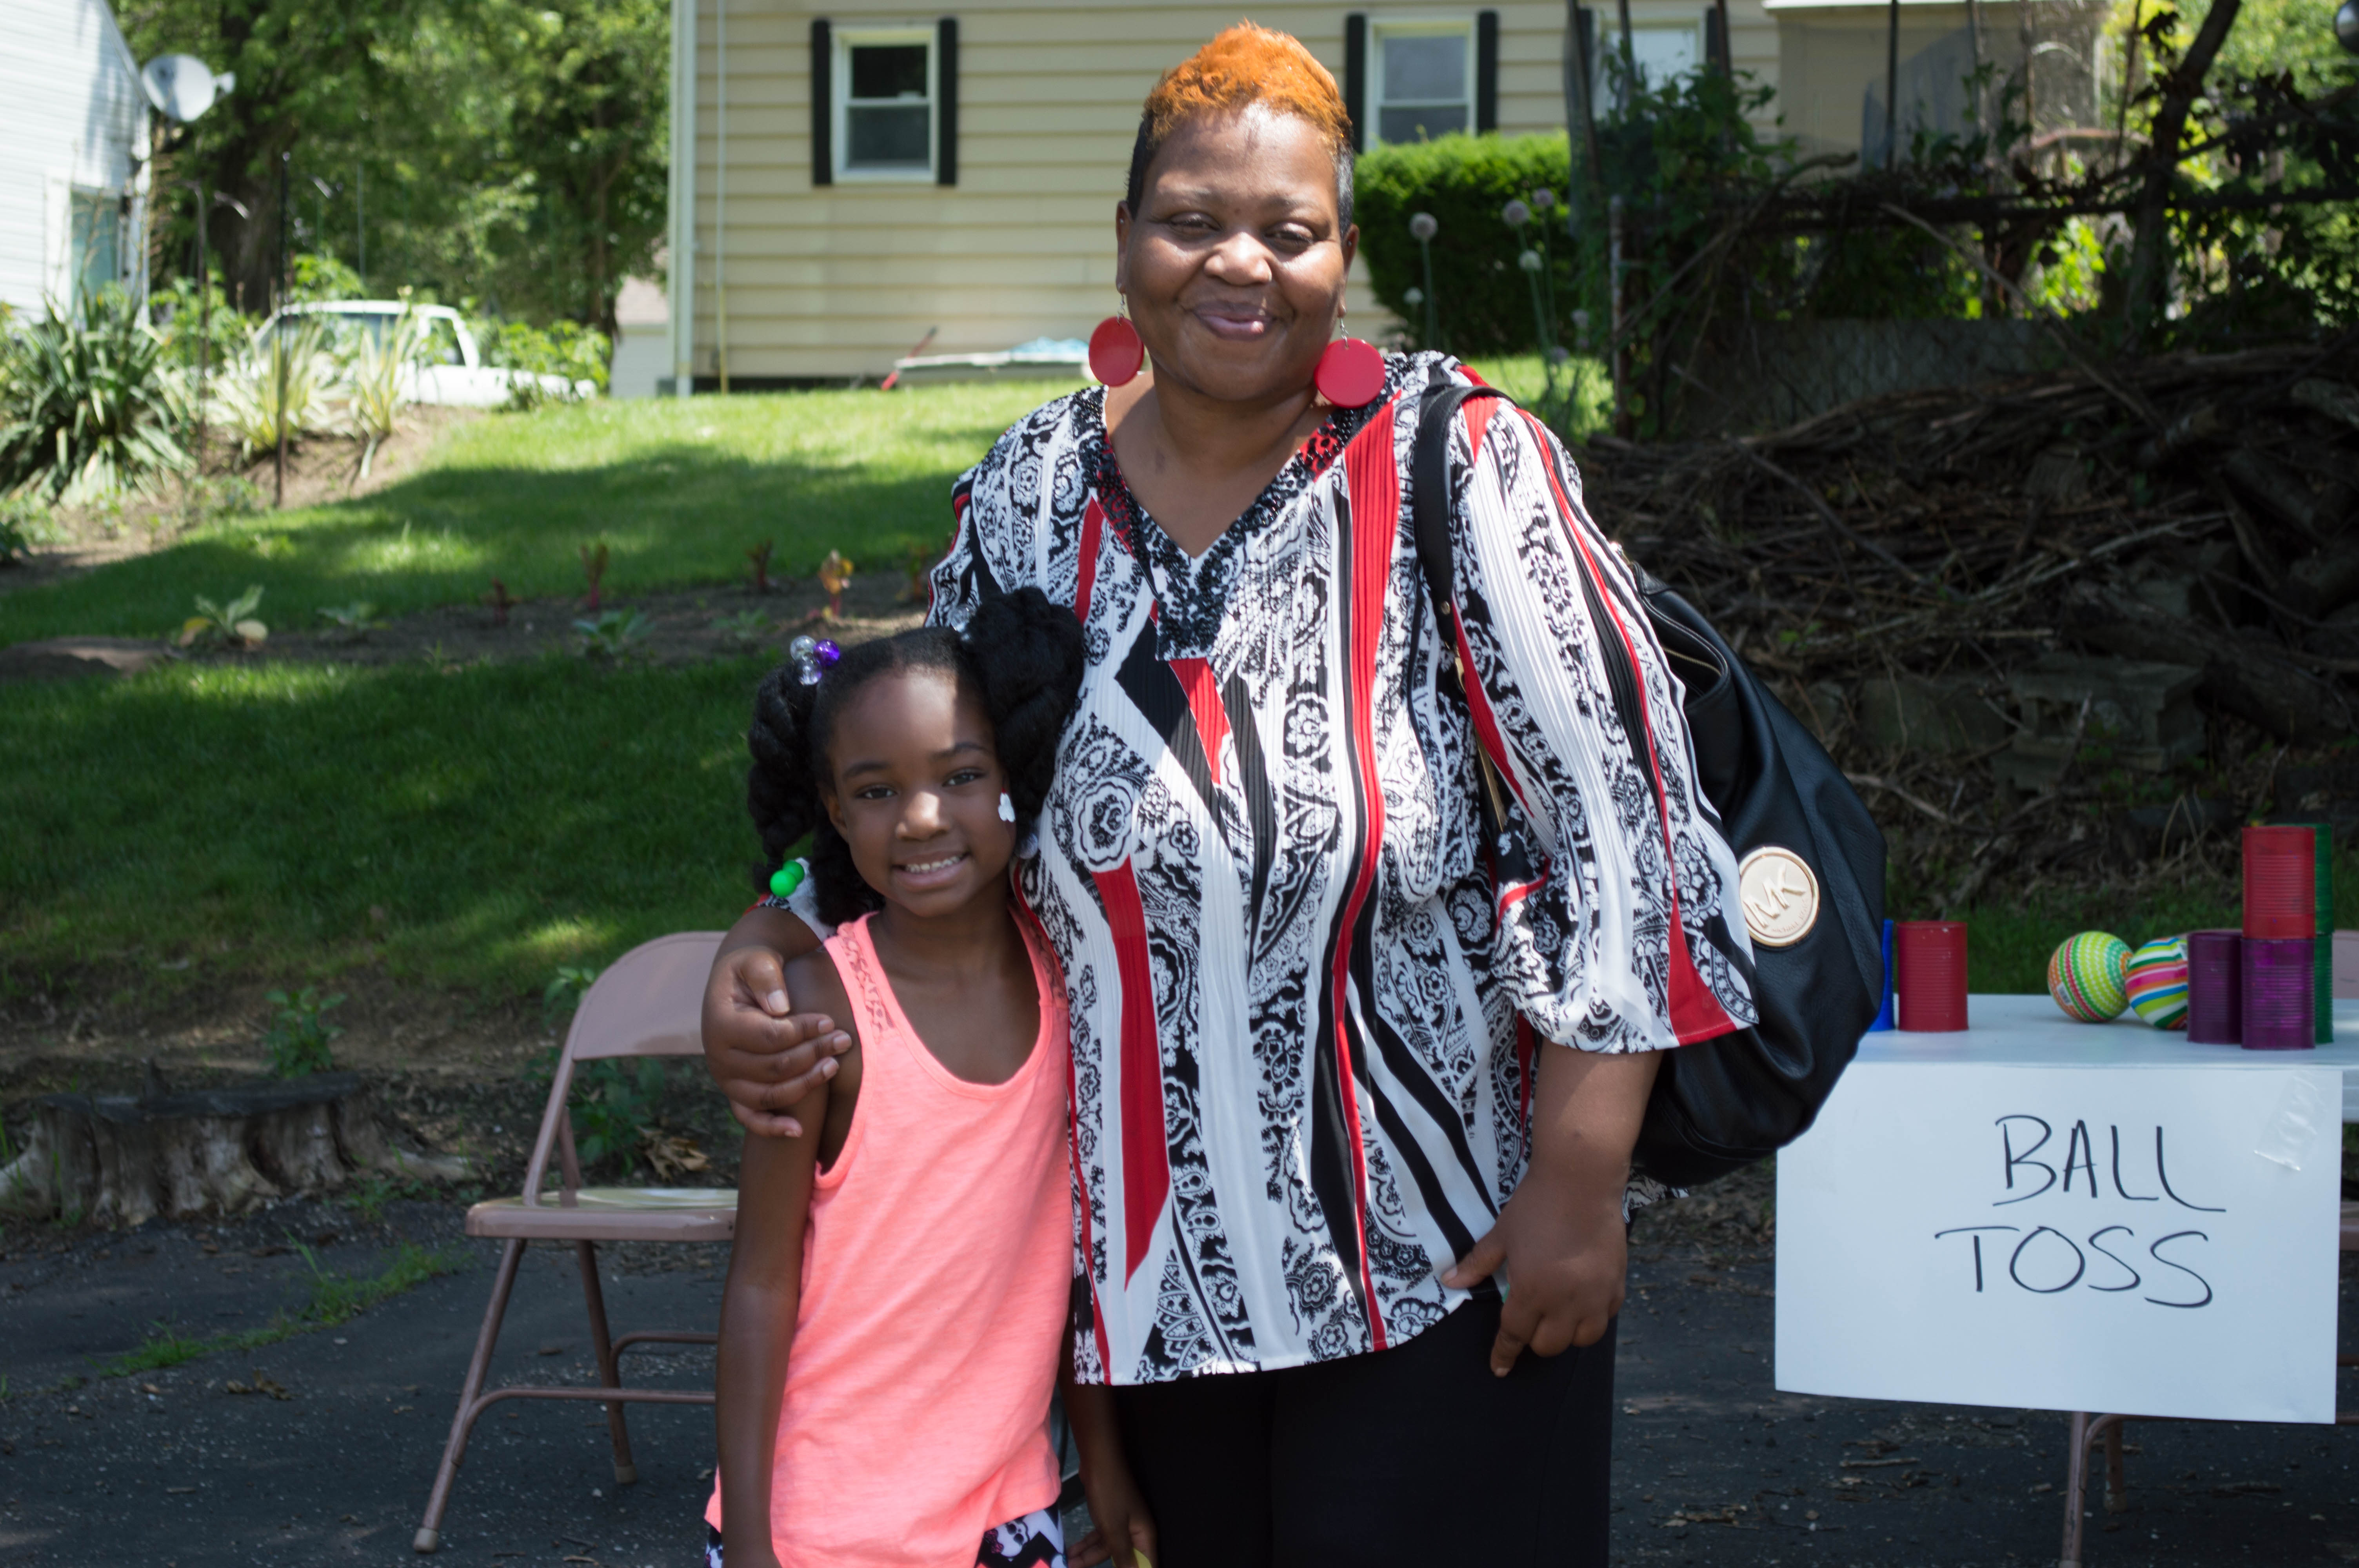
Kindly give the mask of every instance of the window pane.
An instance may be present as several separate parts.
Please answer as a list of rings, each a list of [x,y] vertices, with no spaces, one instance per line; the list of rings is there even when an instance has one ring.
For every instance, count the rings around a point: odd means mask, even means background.
[[[848,168],[897,167],[929,168],[929,111],[924,103],[905,107],[849,107],[846,112],[849,134],[846,164]]]
[[[1468,116],[1463,104],[1445,106],[1408,107],[1386,107],[1379,113],[1378,139],[1385,144],[1409,143],[1467,129]]]
[[[1428,36],[1392,36],[1383,38],[1383,100],[1387,103],[1403,102],[1462,101],[1466,94],[1467,37],[1462,33]]]
[[[1631,31],[1633,59],[1649,85],[1660,86],[1696,69],[1699,56],[1696,30],[1690,27],[1635,27]]]
[[[121,277],[118,252],[119,202],[102,192],[75,191],[71,196],[70,263],[72,290],[77,300],[88,298]]]
[[[897,45],[856,46],[851,47],[851,97],[855,100],[909,98],[924,99],[927,92],[927,46],[921,43]]]

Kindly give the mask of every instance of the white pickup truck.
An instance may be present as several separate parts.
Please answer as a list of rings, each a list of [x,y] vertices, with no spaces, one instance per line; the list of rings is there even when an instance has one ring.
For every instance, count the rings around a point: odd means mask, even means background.
[[[407,305],[397,300],[338,300],[301,303],[286,307],[255,333],[251,348],[257,355],[265,351],[266,334],[275,329],[291,331],[298,318],[322,319],[340,349],[347,349],[361,332],[381,345],[407,308],[420,321],[424,334],[424,360],[406,373],[405,393],[413,404],[495,408],[507,403],[518,383],[536,384],[541,392],[559,397],[590,397],[596,394],[596,383],[484,364],[475,340],[462,316],[449,306]]]

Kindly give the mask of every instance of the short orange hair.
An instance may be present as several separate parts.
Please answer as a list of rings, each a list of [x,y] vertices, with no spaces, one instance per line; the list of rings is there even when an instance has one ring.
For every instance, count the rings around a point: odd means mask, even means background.
[[[1165,74],[1145,102],[1130,168],[1126,200],[1135,213],[1143,199],[1146,175],[1155,155],[1174,130],[1186,122],[1208,114],[1239,111],[1256,103],[1302,119],[1318,131],[1336,160],[1341,222],[1347,228],[1351,222],[1353,137],[1350,115],[1333,77],[1296,37],[1245,21],[1218,34],[1184,62]]]

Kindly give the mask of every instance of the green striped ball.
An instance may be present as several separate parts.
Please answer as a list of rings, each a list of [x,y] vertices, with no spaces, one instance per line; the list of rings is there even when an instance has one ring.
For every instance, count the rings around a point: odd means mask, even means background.
[[[2120,937],[2103,932],[2082,932],[2067,938],[2052,954],[2047,976],[2051,997],[2069,1016],[2084,1022],[2104,1022],[2121,1014],[2128,1005],[2127,973],[2130,947]]]
[[[2130,956],[2126,969],[2126,990],[2131,1010],[2145,1022],[2158,1030],[2184,1030],[2188,1022],[2189,958],[2183,936],[2156,937],[2139,946]]]

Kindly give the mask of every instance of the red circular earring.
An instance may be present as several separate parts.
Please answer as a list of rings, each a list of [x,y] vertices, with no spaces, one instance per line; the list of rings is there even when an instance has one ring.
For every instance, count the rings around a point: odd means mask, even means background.
[[[1383,391],[1386,372],[1383,352],[1365,341],[1346,337],[1332,341],[1324,349],[1314,371],[1314,384],[1321,396],[1332,406],[1343,407],[1361,407],[1375,400]]]
[[[1093,376],[1107,386],[1121,386],[1135,378],[1143,363],[1145,351],[1142,341],[1128,318],[1117,314],[1103,319],[1090,336],[1088,347],[1088,365]]]

